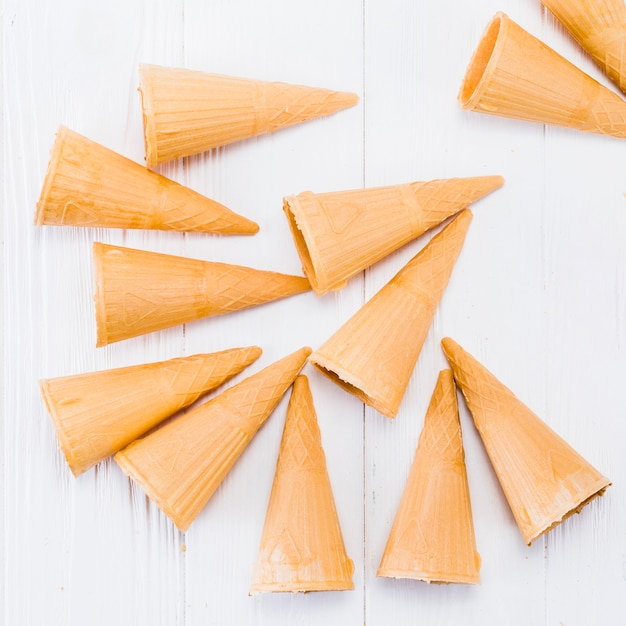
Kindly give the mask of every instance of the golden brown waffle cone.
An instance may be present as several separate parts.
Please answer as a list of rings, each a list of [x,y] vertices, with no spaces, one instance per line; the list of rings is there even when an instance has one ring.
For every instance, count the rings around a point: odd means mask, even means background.
[[[440,373],[426,416],[411,469],[378,571],[377,576],[396,578],[409,578],[436,583],[479,583],[480,557],[476,549],[469,490],[465,466],[464,453],[458,411],[456,389],[451,370],[445,370]]]
[[[486,369],[450,338],[444,338],[441,343],[454,373],[455,380],[461,390],[522,535],[528,545],[538,537],[558,524],[573,513],[578,512],[595,497],[602,494],[611,483],[565,442]]]
[[[154,172],[96,143],[61,125],[58,131],[37,208],[35,219],[36,225],[56,225],[113,228],[152,229],[227,234],[252,234],[258,232],[258,225],[252,221],[234,213],[224,206]]]
[[[317,295],[344,287],[347,281],[356,274],[502,185],[504,181],[500,176],[479,177],[437,180],[385,187],[317,194],[307,192],[284,198],[284,207],[304,271]]]
[[[357,103],[357,95],[305,86],[248,79],[152,65],[141,65],[140,74],[147,167],[153,167],[160,163],[199,153],[236,141],[277,130],[287,126],[333,113]]]
[[[222,263],[212,262],[96,243],[93,248],[96,278],[96,291],[95,295],[97,330],[97,346],[103,345],[207,317],[258,305],[309,290],[310,284],[306,278]]]
[[[609,78],[619,86],[622,91],[626,92],[626,5],[624,0],[542,0],[542,2],[569,31],[576,40],[592,57],[597,64],[605,71]]]
[[[173,420],[117,453],[114,458],[128,476],[134,480],[174,523],[182,531],[187,530],[254,436],[270,415],[303,366],[311,349],[302,348],[253,375],[200,406]]]
[[[461,250],[473,214],[466,208],[439,233],[390,281],[311,356],[310,362],[338,385],[387,417],[395,417],[437,308],[448,282],[456,260]]]
[[[165,361],[40,381],[41,392],[56,429],[61,448],[72,472],[77,476],[102,460],[120,450],[164,420],[237,374],[260,356],[262,350],[257,347],[239,348],[208,354],[199,354]]]
[[[269,592],[300,592],[346,590],[354,588],[352,577],[354,566],[346,553],[327,470],[314,406],[307,378],[301,375],[295,380],[289,404],[257,562],[254,568],[250,593]]]
[[[503,13],[498,13],[489,24],[469,65],[459,95],[459,100],[463,108],[485,113],[615,136],[622,138],[626,137],[626,101],[590,77],[550,48],[525,31]]]

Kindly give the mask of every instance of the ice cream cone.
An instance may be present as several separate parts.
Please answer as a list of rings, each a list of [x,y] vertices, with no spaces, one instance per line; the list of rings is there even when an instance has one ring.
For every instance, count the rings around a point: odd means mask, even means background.
[[[289,404],[257,562],[254,568],[250,593],[329,591],[353,589],[352,575],[354,567],[345,550],[328,473],[314,406],[307,378],[301,374],[295,380]]]
[[[317,295],[342,288],[350,278],[384,257],[502,185],[504,181],[500,176],[448,179],[358,190],[316,194],[309,192],[284,198],[284,208],[305,273]]]
[[[39,381],[41,392],[56,429],[62,451],[73,474],[77,476],[97,463],[120,450],[176,412],[188,406],[204,394],[216,388],[241,371],[260,356],[262,350],[257,347],[239,348],[208,354],[200,354],[159,362]]]
[[[207,317],[258,305],[309,290],[310,284],[306,278],[259,270],[248,267],[205,261],[96,243],[93,248],[96,277],[96,291],[95,296],[98,346],[163,329]]]
[[[440,373],[426,416],[411,469],[377,574],[382,577],[415,579],[431,583],[479,583],[480,557],[476,549],[473,522],[454,379],[450,370],[445,370]]]
[[[233,212],[221,204],[147,169],[141,165],[96,143],[61,125],[58,131],[37,208],[35,219],[36,225],[57,225],[112,228],[151,229],[227,234],[253,234],[259,230],[256,223]]]
[[[548,531],[604,492],[611,483],[574,450],[486,369],[450,338],[444,338],[441,344],[451,365],[456,382],[461,390],[525,542],[529,545],[538,537]]]
[[[614,83],[619,86],[622,91],[626,92],[626,5],[623,0],[542,0],[542,2],[568,30],[576,40],[592,57]]]
[[[387,417],[395,417],[441,298],[447,285],[457,258],[461,250],[473,214],[466,208],[439,233],[389,282],[311,356],[310,362],[338,385]]]
[[[141,439],[137,440],[116,454],[114,458],[128,476],[133,479],[175,524],[181,531],[186,531],[213,494],[254,436],[268,418],[303,366],[311,349],[302,348],[253,375],[200,406],[173,420]]]
[[[151,168],[160,163],[206,151],[226,144],[277,130],[293,124],[328,115],[357,103],[357,94],[345,93],[305,86],[248,79],[152,65],[141,65],[140,73],[147,166]]]
[[[459,95],[459,100],[463,108],[490,114],[565,127],[623,138],[626,137],[626,102],[616,94],[599,83],[524,30],[503,13],[498,13],[489,24],[469,65]]]

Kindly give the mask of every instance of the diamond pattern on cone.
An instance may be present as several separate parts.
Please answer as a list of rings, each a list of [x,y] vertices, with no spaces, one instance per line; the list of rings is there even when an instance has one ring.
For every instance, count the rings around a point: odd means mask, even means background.
[[[395,417],[433,319],[437,307],[442,297],[463,244],[471,219],[471,212],[465,209],[445,227],[388,283],[311,356],[311,363],[334,382],[387,417]]]
[[[603,476],[526,406],[492,374],[473,357],[450,338],[444,338],[441,343],[454,373],[455,380],[462,392],[473,419],[525,542],[530,545],[535,539],[558,524],[598,495],[602,495],[611,482]]]
[[[353,589],[353,564],[346,554],[335,506],[319,429],[307,378],[301,375],[296,378],[289,404],[257,561],[254,567],[251,593],[270,592],[303,592]]]
[[[324,193],[305,192],[284,198],[283,206],[305,274],[318,295],[342,288],[349,279],[383,258],[501,186],[504,182],[501,176],[478,177],[436,180],[383,187]]]
[[[472,515],[454,381],[451,370],[445,370],[440,373],[426,416],[410,472],[377,574],[384,577],[407,578],[440,583],[479,583],[480,558],[476,549]]]
[[[237,374],[261,355],[260,347],[232,349],[214,353],[194,355],[165,361],[44,380],[40,381],[41,392],[56,429],[62,450],[73,473],[78,475],[124,447],[166,419]]]
[[[310,348],[301,348],[244,380],[203,404],[189,411],[126,447],[115,455],[115,459],[125,473],[133,479],[175,524],[182,531],[186,531],[209,500],[256,433],[269,417],[282,397],[293,382],[311,352]]]

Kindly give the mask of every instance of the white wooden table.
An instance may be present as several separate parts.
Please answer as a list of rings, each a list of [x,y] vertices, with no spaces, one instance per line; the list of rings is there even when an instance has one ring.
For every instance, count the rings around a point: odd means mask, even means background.
[[[626,327],[626,145],[625,141],[461,111],[455,99],[467,64],[487,22],[500,9],[604,84],[610,83],[536,0],[358,0],[303,2],[283,0],[111,0],[99,3],[76,0],[2,0],[2,169],[3,273],[2,550],[0,623],[7,626],[106,625],[364,624],[614,626],[626,623]],[[354,592],[247,596],[260,538],[287,402],[285,397],[188,532],[182,535],[110,459],[77,479],[68,470],[37,388],[40,379],[255,344],[265,351],[235,382],[305,344],[316,348],[430,239],[426,234],[353,280],[344,290],[318,298],[312,293],[99,348],[95,347],[91,244],[98,241],[297,274],[302,270],[282,210],[282,197],[306,190],[327,191],[487,173],[505,176],[505,186],[473,206],[474,221],[395,421],[365,407],[307,365],[347,552],[355,562]],[[361,103],[338,114],[160,167],[159,171],[257,221],[262,229],[255,237],[244,237],[32,226],[34,211],[57,126],[63,124],[141,163],[144,159],[137,68],[140,61],[357,92]],[[478,548],[482,557],[481,586],[440,586],[376,578],[376,571],[407,475],[436,376],[447,365],[438,342],[448,334],[478,358],[563,437],[614,482],[606,495],[529,547],[525,547],[463,402],[460,407]]]

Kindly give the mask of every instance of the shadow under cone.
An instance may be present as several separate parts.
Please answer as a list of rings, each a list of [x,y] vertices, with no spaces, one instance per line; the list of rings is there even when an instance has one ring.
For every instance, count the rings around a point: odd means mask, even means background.
[[[156,229],[160,230],[189,231],[230,235],[256,233],[259,229],[256,223],[233,212],[221,204],[154,172],[133,161],[98,144],[61,125],[58,131],[37,208],[35,223],[39,225],[58,225],[103,228]]]
[[[118,341],[208,317],[254,306],[310,290],[310,284],[306,278],[222,263],[212,262],[103,244],[95,242],[93,249],[96,279],[95,299],[97,328],[97,347]]]
[[[571,514],[578,512],[595,497],[601,495],[611,483],[574,450],[486,369],[450,338],[444,338],[441,343],[452,368],[456,382],[462,392],[473,419],[525,542],[529,545],[538,537],[560,523]]]
[[[597,64],[604,70],[607,76],[626,93],[626,5],[624,0],[542,0],[542,2],[567,29],[576,40],[592,57]]]
[[[626,137],[626,102],[616,94],[599,83],[523,29],[504,14],[499,12],[489,24],[469,65],[459,94],[459,100],[463,108],[485,113],[524,120],[567,127],[622,138]]]
[[[170,160],[204,152],[219,146],[283,128],[293,124],[328,115],[358,103],[357,95],[306,86],[256,80],[153,65],[141,65],[140,70],[140,89],[142,100],[147,167],[152,167]]]
[[[114,457],[124,472],[140,486],[182,532],[187,530],[260,428],[264,424],[303,366],[311,349],[301,348],[232,387],[200,406],[193,409],[126,447]]]
[[[502,185],[504,181],[500,176],[446,179],[367,189],[316,194],[309,192],[284,198],[284,208],[304,271],[317,295],[343,288],[350,278]]]
[[[254,568],[250,593],[269,592],[297,592],[347,590],[354,588],[352,577],[354,566],[346,553],[327,470],[316,414],[307,378],[301,375],[295,380],[289,404],[257,562]]]
[[[40,389],[56,430],[62,451],[73,474],[77,476],[99,462],[115,453],[178,411],[190,405],[200,397],[219,386],[241,371],[260,356],[262,350],[257,347],[232,349],[208,354],[200,354],[159,362],[63,377],[40,380]]]
[[[371,299],[310,357],[311,363],[338,385],[387,417],[395,417],[438,306],[442,297],[463,244],[472,216],[466,208],[444,228]]]
[[[437,583],[479,583],[480,557],[476,549],[475,537],[454,379],[450,370],[443,370],[440,374],[427,412],[410,472],[377,574],[382,577],[408,578]]]

